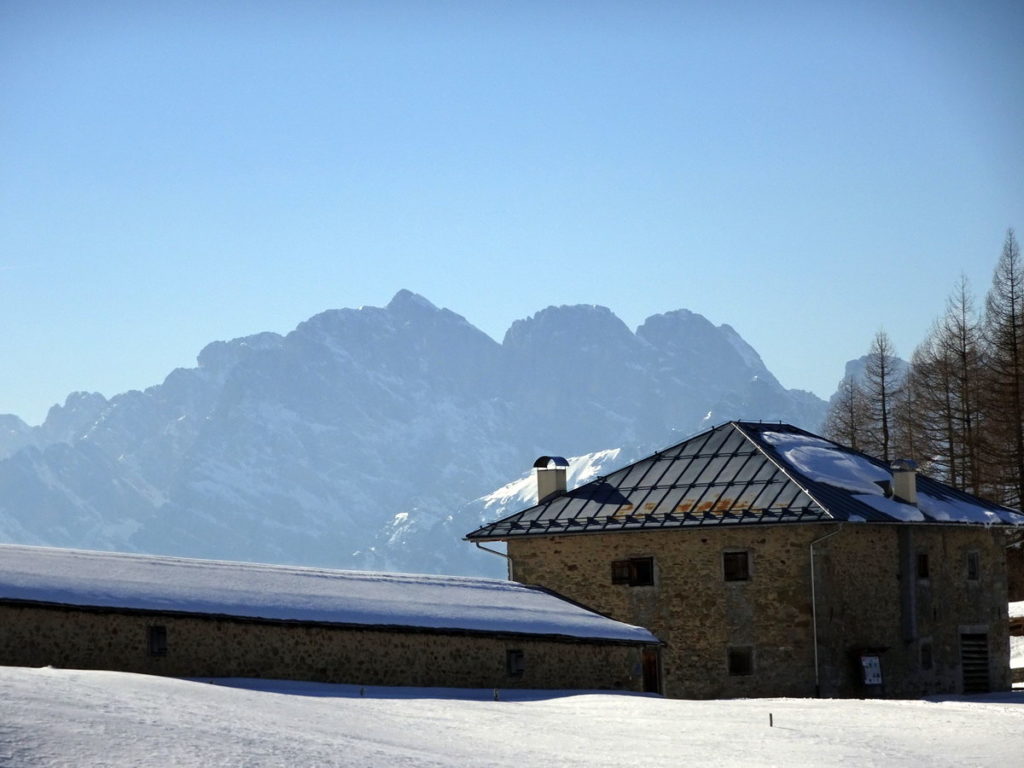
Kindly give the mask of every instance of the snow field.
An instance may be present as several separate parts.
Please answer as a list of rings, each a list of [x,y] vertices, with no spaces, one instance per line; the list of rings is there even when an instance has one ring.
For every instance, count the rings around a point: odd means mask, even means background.
[[[1015,669],[1024,668],[1024,636],[1010,636],[1010,665],[1011,669]]]
[[[501,692],[497,702],[490,691],[366,688],[362,693],[358,687],[256,680],[189,681],[112,672],[0,667],[0,765],[13,768],[24,766],[294,766],[499,767],[508,768],[714,765],[719,766],[1019,766],[1024,752],[1024,692],[958,699],[919,701],[761,699],[717,701],[675,701],[637,695],[559,692]]]

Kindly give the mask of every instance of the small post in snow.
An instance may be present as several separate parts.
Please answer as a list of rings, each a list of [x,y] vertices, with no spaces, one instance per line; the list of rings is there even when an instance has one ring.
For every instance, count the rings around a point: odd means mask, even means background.
[[[769,713],[769,727],[773,727],[773,713]]]

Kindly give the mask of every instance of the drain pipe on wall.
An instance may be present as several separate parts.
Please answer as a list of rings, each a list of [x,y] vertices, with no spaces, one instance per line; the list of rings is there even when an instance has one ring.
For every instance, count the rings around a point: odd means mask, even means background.
[[[830,533],[812,541],[809,546],[811,577],[812,621],[812,625],[814,652],[815,684],[816,697],[821,697],[820,681],[819,648],[817,626],[816,591],[815,562],[815,545],[838,534],[844,525],[840,522],[838,528]]]
[[[507,554],[494,549],[489,548],[482,545],[478,542],[474,542],[476,547],[484,551],[501,557],[505,559],[507,564],[507,574],[508,580],[513,581],[512,572],[512,563],[511,559]]]

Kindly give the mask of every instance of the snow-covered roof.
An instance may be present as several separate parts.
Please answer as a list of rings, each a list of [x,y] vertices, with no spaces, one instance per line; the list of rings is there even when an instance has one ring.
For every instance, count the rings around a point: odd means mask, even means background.
[[[466,537],[473,540],[497,540],[520,536],[588,533],[735,524],[808,522],[941,523],[1024,526],[1024,514],[960,491],[918,473],[917,478],[917,505],[902,502],[892,495],[893,476],[888,464],[786,424],[728,422],[637,462],[471,532]]]
[[[659,642],[645,629],[614,621],[541,589],[507,581],[480,578],[332,570],[9,545],[0,545],[0,598],[87,607],[163,611],[251,618],[410,628],[496,632],[646,643]]]

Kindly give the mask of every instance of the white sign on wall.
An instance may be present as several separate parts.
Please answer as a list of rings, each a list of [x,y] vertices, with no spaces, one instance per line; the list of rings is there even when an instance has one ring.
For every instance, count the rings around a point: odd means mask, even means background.
[[[865,685],[882,685],[882,676],[880,660],[879,656],[861,656],[861,662],[863,670],[864,682]]]

